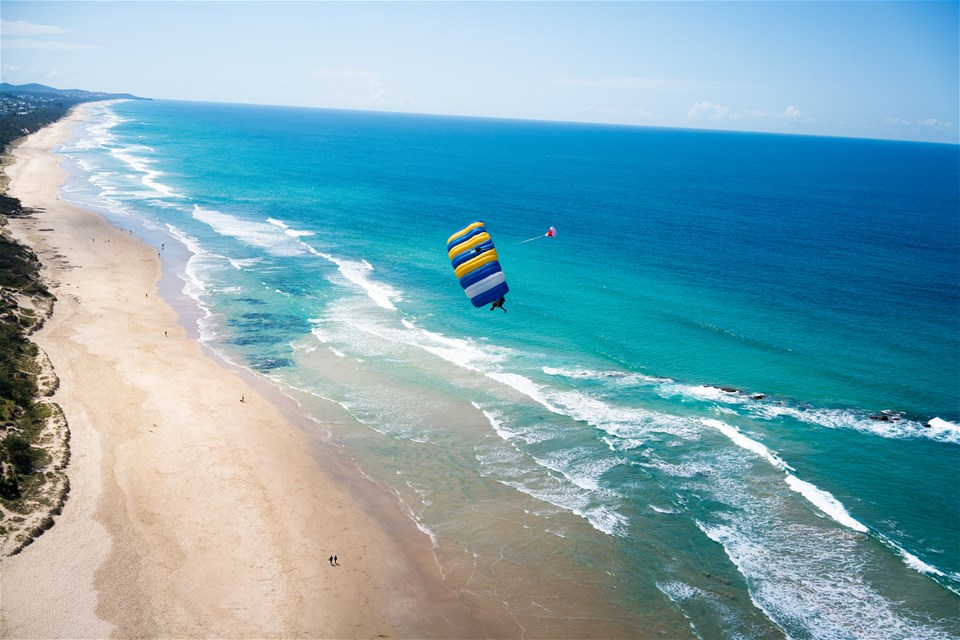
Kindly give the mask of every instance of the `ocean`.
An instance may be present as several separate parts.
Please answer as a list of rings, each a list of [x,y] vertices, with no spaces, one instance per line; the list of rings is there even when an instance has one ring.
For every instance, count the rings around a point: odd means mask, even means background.
[[[63,199],[96,211],[155,246],[164,266],[164,294],[182,310],[187,329],[222,358],[269,381],[316,419],[312,428],[359,471],[395,495],[404,512],[430,540],[445,582],[493,633],[522,637],[816,638],[960,638],[960,284],[960,151],[953,145],[164,101],[99,102],[58,152],[64,156]],[[502,311],[472,307],[454,275],[447,253],[448,237],[474,221],[485,221],[510,288]]]

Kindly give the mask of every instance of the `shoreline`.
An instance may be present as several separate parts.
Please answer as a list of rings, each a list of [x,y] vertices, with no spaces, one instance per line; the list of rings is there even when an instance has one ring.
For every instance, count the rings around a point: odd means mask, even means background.
[[[42,211],[32,218],[9,221],[14,237],[34,250],[43,262],[43,274],[58,299],[52,316],[33,339],[49,357],[62,383],[52,400],[61,405],[71,429],[70,497],[54,526],[18,555],[1,559],[0,635],[4,637],[377,637],[481,637],[486,635],[465,605],[445,586],[429,540],[402,511],[397,499],[346,463],[292,400],[250,372],[223,362],[190,336],[177,311],[160,296],[161,264],[152,247],[110,224],[101,216],[60,201],[56,191],[64,176],[53,149],[67,138],[71,124],[84,119],[83,106],[12,148],[9,194]],[[328,558],[336,553],[340,565],[332,566]]]

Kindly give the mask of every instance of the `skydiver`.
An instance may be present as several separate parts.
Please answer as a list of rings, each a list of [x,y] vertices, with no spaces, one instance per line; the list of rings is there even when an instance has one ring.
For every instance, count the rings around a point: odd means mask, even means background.
[[[503,306],[505,301],[505,297],[503,296],[491,305],[490,311],[499,308],[505,312],[506,314],[506,310]]]

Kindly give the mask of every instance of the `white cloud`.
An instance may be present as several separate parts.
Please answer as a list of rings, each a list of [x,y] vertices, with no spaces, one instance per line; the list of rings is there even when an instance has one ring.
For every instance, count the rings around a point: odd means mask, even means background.
[[[18,65],[8,64],[4,64],[2,68],[6,80],[13,84],[24,84],[32,82],[51,83],[61,78],[61,72],[55,68],[25,68]]]
[[[687,120],[694,122],[727,122],[740,124],[745,123],[774,122],[780,120],[785,120],[792,123],[809,123],[814,121],[809,118],[805,118],[797,107],[789,106],[782,112],[776,114],[760,109],[743,109],[736,111],[726,106],[712,103],[708,101],[701,101],[691,106],[687,114]]]
[[[795,106],[789,106],[778,116],[781,118],[792,124],[810,124],[815,122],[814,118],[807,117],[803,115],[799,108]]]
[[[697,83],[680,79],[662,79],[639,77],[594,78],[588,77],[559,77],[549,80],[551,84],[595,88],[654,90],[712,90],[738,88],[722,85]]]
[[[783,118],[792,121],[799,121],[802,119],[802,115],[800,111],[797,107],[793,106],[788,106],[782,114],[781,114]]]
[[[309,75],[325,80],[323,88],[332,91],[325,98],[356,106],[385,106],[389,101],[390,96],[383,85],[379,74],[368,70],[350,69],[322,69],[310,71]],[[405,104],[410,101],[405,97],[401,97],[398,101]]]
[[[382,102],[387,94],[381,83],[378,75],[374,74],[368,77],[367,82],[369,93],[369,98],[375,102]]]
[[[583,108],[583,112],[590,115],[596,115],[608,117],[618,114],[617,110],[612,107],[606,106],[588,106]]]
[[[99,49],[104,47],[97,45],[85,45],[62,41],[43,38],[43,36],[62,35],[68,33],[63,29],[57,26],[36,24],[24,21],[18,21],[0,20],[0,47],[7,50],[68,50]]]
[[[692,105],[688,112],[687,119],[696,122],[717,122],[730,119],[731,110],[727,107],[711,103],[707,101],[703,101]]]
[[[326,78],[357,79],[367,79],[370,75],[374,75],[373,72],[362,70],[345,70],[321,69],[311,71],[310,75],[317,77]]]
[[[0,20],[0,32],[4,37],[11,36],[59,35],[66,33],[63,29],[55,26],[34,24],[24,21],[16,21]]]
[[[951,122],[944,122],[934,118],[925,118],[923,119],[918,119],[917,124],[924,127],[928,127],[938,129],[953,130],[955,125]]]
[[[61,41],[33,40],[12,40],[4,39],[0,44],[3,49],[38,50],[75,50],[102,49],[106,47],[99,45],[84,45]]]
[[[940,120],[936,118],[921,118],[912,122],[900,117],[886,117],[883,122],[886,125],[898,128],[911,128],[916,129],[917,127],[929,129],[952,131],[956,129],[954,123]]]

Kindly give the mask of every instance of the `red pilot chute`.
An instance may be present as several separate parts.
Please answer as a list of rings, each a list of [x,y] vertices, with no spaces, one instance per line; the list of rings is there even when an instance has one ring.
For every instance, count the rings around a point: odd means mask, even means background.
[[[551,226],[545,234],[536,236],[520,242],[521,244],[546,237],[552,237],[550,238],[556,237],[557,233],[556,227]]]

